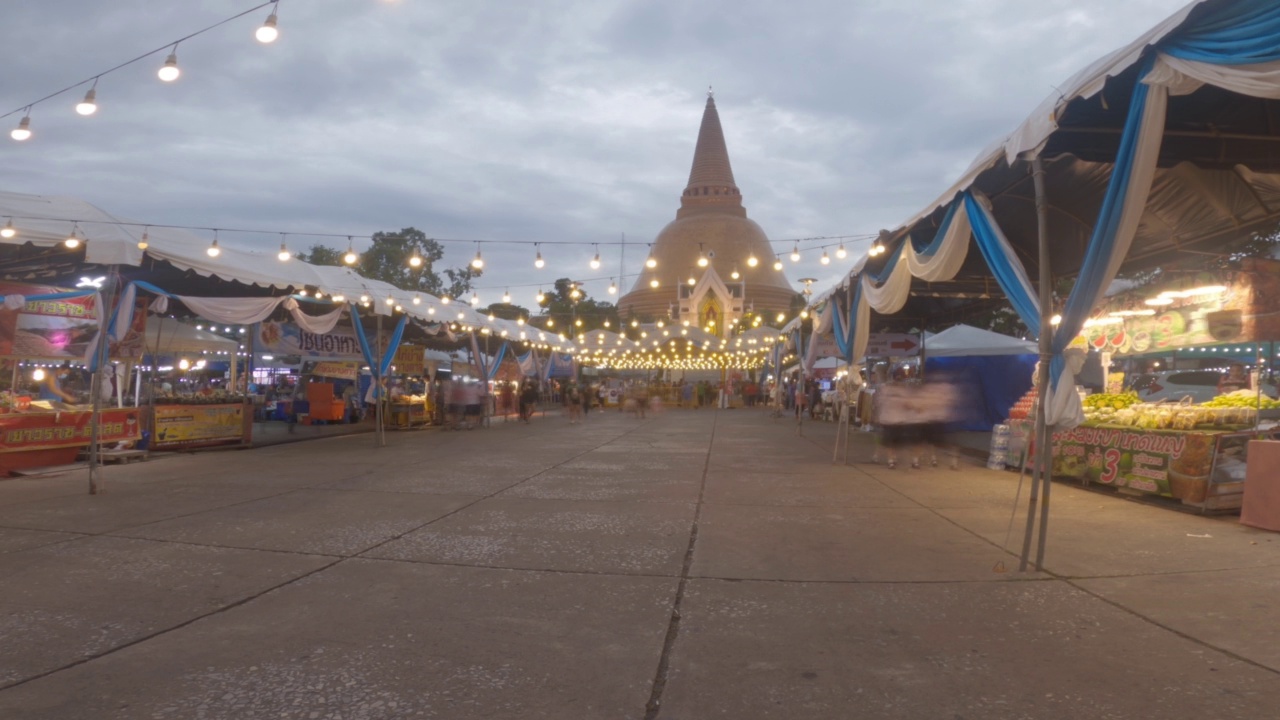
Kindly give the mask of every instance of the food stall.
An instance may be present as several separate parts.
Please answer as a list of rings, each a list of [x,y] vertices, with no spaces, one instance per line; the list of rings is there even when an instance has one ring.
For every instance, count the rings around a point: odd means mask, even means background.
[[[396,429],[408,429],[430,425],[434,407],[431,395],[426,389],[427,381],[426,349],[420,345],[400,344],[392,360],[388,412],[386,418],[386,427]],[[418,384],[423,388],[421,393],[411,392]]]
[[[227,445],[247,445],[251,442],[253,411],[250,398],[239,392],[203,387],[189,380],[203,369],[209,359],[234,359],[240,347],[239,342],[189,324],[153,316],[145,336],[146,347],[153,366],[160,365],[160,358],[166,358],[178,382],[164,382],[149,394],[152,400],[145,418],[151,433],[149,448],[156,450],[180,450]]]
[[[1083,340],[1101,356],[1108,389],[1121,391],[1089,394],[1082,399],[1086,421],[1077,428],[1054,434],[1053,475],[1117,488],[1123,492],[1164,496],[1207,511],[1237,510],[1242,504],[1250,439],[1280,439],[1280,402],[1267,382],[1274,359],[1273,340],[1280,337],[1280,315],[1274,313],[1274,299],[1280,290],[1280,262],[1247,260],[1239,270],[1215,274],[1200,273],[1161,286],[1116,296],[1084,327]],[[1134,367],[1137,359],[1149,367],[1171,367],[1176,361],[1222,381],[1196,389],[1199,395],[1168,393],[1158,402],[1144,402],[1142,394],[1151,395],[1151,387],[1129,388],[1138,375],[1109,372],[1113,363]],[[1017,438],[1030,432],[1034,391],[1017,404],[1011,414],[1011,461],[1020,461]],[[1221,350],[1241,345],[1250,351],[1247,357],[1222,358]]]
[[[0,291],[7,301],[0,309],[0,355],[12,365],[8,391],[0,395],[0,475],[9,475],[20,469],[69,464],[90,444],[93,415],[86,372],[80,368],[99,332],[95,293],[3,281]],[[135,442],[141,438],[142,423],[136,408],[103,409],[99,422],[99,445]],[[119,343],[113,343],[109,350],[110,358],[134,357],[146,318],[139,318]]]

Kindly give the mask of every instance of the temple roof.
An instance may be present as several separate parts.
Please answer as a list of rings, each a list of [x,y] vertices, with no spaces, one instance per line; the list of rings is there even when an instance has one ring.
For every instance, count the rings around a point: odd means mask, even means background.
[[[697,140],[688,184],[682,195],[682,208],[709,207],[728,209],[741,207],[741,196],[734,179],[723,132],[713,96],[709,92]]]

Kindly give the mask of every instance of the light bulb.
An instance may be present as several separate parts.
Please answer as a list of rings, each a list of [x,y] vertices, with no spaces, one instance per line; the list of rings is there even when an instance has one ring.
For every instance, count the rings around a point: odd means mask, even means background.
[[[475,258],[471,262],[471,266],[475,269],[482,269],[484,266],[484,261],[479,250],[477,250]]]
[[[341,294],[334,294],[331,298],[333,302],[337,303],[341,303],[345,301],[345,297]]]
[[[615,285],[612,280],[607,292],[611,295],[617,294],[618,289],[616,285]]]
[[[30,118],[28,114],[21,119],[18,127],[11,131],[11,138],[17,141],[24,141],[30,138],[32,134],[30,127]]]
[[[40,382],[44,380],[46,376],[46,374],[44,370],[40,368],[36,368],[32,374],[32,379],[36,382]]]
[[[696,285],[696,278],[691,275],[687,280],[688,285],[692,286]]]
[[[539,290],[536,297],[536,303],[541,304],[546,300],[546,294]]]
[[[218,239],[215,237],[211,244],[206,250],[208,257],[217,257],[220,255],[221,251],[218,243]]]
[[[831,261],[826,251],[824,250],[822,255],[820,259],[820,263],[824,265],[829,265]]]
[[[698,256],[697,263],[698,267],[704,268],[708,266],[709,261],[705,254],[700,251]]]
[[[502,302],[505,304],[511,304],[511,298],[509,290],[505,291],[502,297]]]
[[[470,301],[472,306],[478,306],[480,302],[477,294],[473,293],[473,295]]]
[[[355,252],[349,241],[349,246],[347,251],[343,257],[343,261],[348,265],[354,265],[358,261],[359,257]]]
[[[172,82],[178,79],[181,74],[181,72],[177,64],[176,48],[167,58],[164,64],[157,73],[160,80],[167,82]]]
[[[783,268],[783,264],[780,258],[781,257],[777,257],[773,265],[774,271],[781,271]]]
[[[656,277],[650,280],[649,284],[651,288],[658,288],[660,284],[659,280]]]
[[[363,293],[360,297],[360,303],[365,304],[369,303],[369,296],[364,294]]]
[[[9,219],[4,228],[0,229],[0,237],[7,239],[15,237],[16,233],[16,230],[13,225],[12,219]]]
[[[778,313],[777,317],[776,318],[776,322],[781,323],[785,321],[785,314],[783,313]]]
[[[792,262],[799,262],[801,258],[799,248],[798,249],[798,242],[793,248],[790,258]]]
[[[757,266],[759,261],[754,254],[750,254],[747,261],[748,266],[753,268]]]
[[[413,255],[409,258],[408,263],[411,268],[416,268],[420,267],[423,263],[423,259],[419,256],[416,250]]]
[[[279,36],[277,25],[277,15],[274,9],[262,26],[257,29],[255,33],[255,37],[260,43],[267,44],[274,42]]]
[[[445,295],[441,296],[440,300],[443,305],[447,305],[450,303],[450,299],[448,295]]]
[[[191,365],[190,361],[185,358],[179,360],[179,368],[182,370],[188,370]]]
[[[741,276],[738,270],[735,265],[731,273],[730,276],[733,280],[738,280]]]
[[[75,106],[76,112],[83,116],[88,116],[92,115],[97,111],[96,96],[96,89],[92,88],[87,91],[83,100]]]
[[[534,262],[535,268],[541,269],[545,266],[545,262],[539,250],[536,255],[535,261]]]
[[[601,265],[601,260],[598,251],[594,256],[590,262],[590,267],[593,269],[598,269]]]
[[[651,253],[650,253],[646,260],[645,264],[647,268],[651,269],[656,268],[657,264],[656,260]]]
[[[847,252],[843,244],[840,244],[835,254],[838,259],[843,259],[847,257]]]
[[[81,241],[77,234],[76,230],[74,227],[71,233],[64,241],[64,245],[68,248],[73,249],[78,248],[81,243]]]
[[[283,262],[291,259],[292,257],[291,253],[288,250],[285,242],[282,241],[278,255],[278,259]]]
[[[385,301],[387,305],[395,305],[395,301],[393,297],[389,296],[388,296]]]
[[[137,244],[138,249],[146,250],[149,246],[149,232],[145,230]]]

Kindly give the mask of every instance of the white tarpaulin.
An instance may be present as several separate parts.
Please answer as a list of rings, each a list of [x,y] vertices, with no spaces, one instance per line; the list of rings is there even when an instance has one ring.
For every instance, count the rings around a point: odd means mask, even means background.
[[[961,324],[926,338],[925,353],[927,357],[981,356],[1035,354],[1039,352],[1036,342],[1023,340],[986,330]]]

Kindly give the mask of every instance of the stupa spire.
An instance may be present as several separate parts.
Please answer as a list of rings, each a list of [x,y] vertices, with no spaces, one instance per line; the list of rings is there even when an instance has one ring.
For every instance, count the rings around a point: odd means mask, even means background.
[[[688,184],[682,196],[682,209],[719,207],[728,210],[741,208],[741,196],[734,179],[723,132],[712,92],[709,88],[705,107],[697,140]]]

